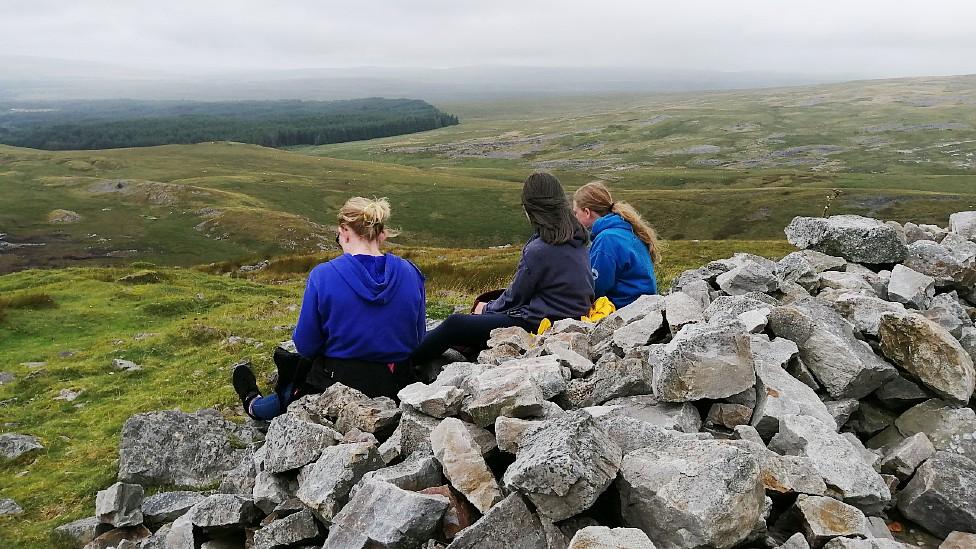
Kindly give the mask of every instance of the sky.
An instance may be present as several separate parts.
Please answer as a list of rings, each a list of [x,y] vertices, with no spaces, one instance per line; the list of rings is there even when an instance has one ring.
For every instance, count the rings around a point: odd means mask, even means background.
[[[78,60],[187,73],[366,66],[440,68],[487,65],[574,67],[628,67],[722,71],[767,71],[784,73],[878,77],[976,73],[976,3],[971,0],[900,1],[896,0],[674,0],[669,2],[608,0],[422,0],[341,2],[326,0],[152,0],[0,0],[0,56],[29,56]]]

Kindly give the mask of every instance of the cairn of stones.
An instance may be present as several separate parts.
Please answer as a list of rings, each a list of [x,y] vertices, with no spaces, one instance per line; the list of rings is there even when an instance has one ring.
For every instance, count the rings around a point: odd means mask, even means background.
[[[394,399],[370,398],[341,384],[297,401],[269,424],[237,424],[208,409],[193,414],[164,410],[130,417],[121,434],[118,482],[97,494],[95,516],[57,528],[58,544],[95,549],[153,549],[321,547],[327,549],[404,548],[448,549],[735,548],[896,549],[914,546],[891,532],[918,530],[946,548],[976,547],[976,413],[973,409],[976,293],[976,211],[952,214],[948,227],[896,223],[849,215],[793,219],[785,233],[798,250],[777,261],[743,253],[680,274],[667,295],[647,295],[594,324],[562,319],[541,337],[516,329],[497,329],[476,362],[449,362],[429,380],[408,386]],[[153,486],[180,486],[186,490],[144,495]]]

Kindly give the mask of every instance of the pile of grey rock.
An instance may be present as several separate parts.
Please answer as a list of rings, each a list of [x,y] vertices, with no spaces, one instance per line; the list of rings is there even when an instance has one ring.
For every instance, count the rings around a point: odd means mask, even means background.
[[[230,422],[211,412],[157,412],[130,417],[121,435],[119,482],[97,494],[95,517],[60,527],[55,536],[76,546],[177,549],[238,547],[409,548],[765,548],[893,549],[913,546],[895,538],[891,531],[921,529],[945,548],[976,547],[976,412],[973,407],[976,345],[976,211],[953,214],[948,229],[850,216],[793,219],[785,234],[800,250],[775,261],[744,253],[680,274],[668,295],[645,296],[594,324],[562,319],[541,337],[516,329],[497,329],[476,362],[447,363],[432,379],[405,387],[398,399],[370,398],[341,384],[295,402],[265,429]],[[149,486],[182,486],[196,490],[144,495]]]

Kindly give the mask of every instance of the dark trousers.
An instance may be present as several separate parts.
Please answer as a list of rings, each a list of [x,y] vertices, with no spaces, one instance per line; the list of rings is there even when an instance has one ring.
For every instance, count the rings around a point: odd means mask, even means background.
[[[412,365],[406,362],[392,365],[354,360],[332,359],[321,357],[313,361],[279,348],[273,354],[279,376],[274,392],[266,396],[261,396],[251,401],[248,412],[252,417],[269,420],[285,412],[289,403],[305,395],[321,393],[336,382],[360,391],[370,398],[383,396],[395,399],[400,389],[413,382]]]
[[[503,314],[489,313],[480,315],[462,314],[452,314],[434,329],[427,333],[421,344],[412,355],[413,362],[419,364],[438,358],[448,349],[454,347],[463,347],[472,353],[485,349],[492,330],[498,328],[518,326],[532,333],[536,329],[537,323]]]

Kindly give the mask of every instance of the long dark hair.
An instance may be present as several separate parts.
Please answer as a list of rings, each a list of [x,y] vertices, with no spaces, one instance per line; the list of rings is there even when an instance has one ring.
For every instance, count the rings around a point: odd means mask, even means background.
[[[538,172],[530,175],[523,184],[522,197],[522,204],[533,227],[544,242],[555,245],[563,244],[572,240],[577,231],[585,232],[573,214],[569,201],[562,186],[556,177],[548,173]]]

